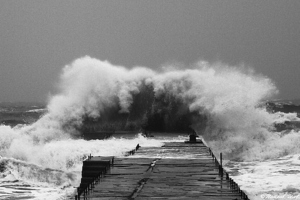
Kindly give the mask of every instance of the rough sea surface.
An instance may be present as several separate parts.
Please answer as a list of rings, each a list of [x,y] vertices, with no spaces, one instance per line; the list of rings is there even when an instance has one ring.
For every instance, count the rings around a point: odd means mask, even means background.
[[[82,162],[89,154],[103,156],[123,156],[123,153],[134,148],[138,143],[142,146],[161,146],[164,142],[173,141],[182,141],[187,139],[187,135],[179,135],[173,134],[161,133],[152,138],[145,138],[141,134],[133,135],[116,135],[106,140],[97,140],[87,141],[80,139],[65,139],[57,141],[52,141],[51,144],[47,144],[47,150],[40,152],[36,150],[32,151],[32,157],[38,157],[40,164],[22,158],[21,154],[1,155],[0,164],[0,199],[54,199],[68,199],[73,198],[77,187],[80,183]],[[299,178],[300,172],[300,154],[293,154],[279,157],[256,161],[225,161],[225,168],[230,174],[230,175],[252,199],[283,199],[293,198],[297,200],[297,195],[300,195],[300,182]],[[28,113],[38,112],[42,115],[46,110],[40,107],[36,110],[33,106],[22,107],[22,112],[16,105],[8,110],[20,113],[18,120],[24,117],[24,113]],[[12,131],[11,128],[1,124],[1,150],[9,138],[4,136],[3,131]],[[17,130],[25,125],[17,125],[13,130]],[[7,108],[2,108],[2,112],[8,112]],[[19,143],[20,149],[22,153],[22,143]],[[36,113],[31,116],[33,118],[37,116]],[[150,158],[156,155],[149,155]]]
[[[145,138],[141,134],[131,135],[114,135],[110,138],[105,140],[82,140],[78,127],[82,126],[86,117],[91,118],[105,119],[112,109],[117,109],[117,113],[139,113],[133,105],[141,105],[136,103],[136,95],[151,92],[156,102],[148,109],[146,114],[154,110],[159,113],[166,113],[162,119],[170,122],[174,118],[182,116],[183,112],[195,113],[198,117],[192,118],[190,126],[201,136],[217,156],[222,151],[225,162],[225,168],[251,199],[300,199],[300,169],[300,137],[298,125],[300,121],[299,114],[295,112],[283,112],[278,109],[275,113],[267,107],[266,100],[272,98],[278,92],[273,82],[268,78],[254,73],[251,69],[204,62],[200,62],[188,69],[179,70],[174,66],[157,72],[145,67],[137,67],[130,69],[103,61],[88,57],[83,57],[66,66],[62,71],[59,92],[50,98],[47,105],[35,104],[0,104],[0,199],[66,199],[73,198],[81,178],[82,161],[89,155],[100,156],[122,156],[125,152],[133,149],[138,144],[142,146],[160,146],[169,141],[182,141],[186,139],[187,135],[161,133],[152,138]],[[179,107],[174,110],[174,102],[178,102],[185,106],[185,111]]]

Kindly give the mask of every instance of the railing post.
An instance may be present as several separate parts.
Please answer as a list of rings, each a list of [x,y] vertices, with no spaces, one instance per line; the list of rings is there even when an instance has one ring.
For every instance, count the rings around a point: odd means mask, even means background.
[[[80,188],[81,187],[77,187],[78,200],[80,200],[80,194],[81,196]]]
[[[223,177],[223,171],[222,158],[222,153],[220,153],[220,176]]]

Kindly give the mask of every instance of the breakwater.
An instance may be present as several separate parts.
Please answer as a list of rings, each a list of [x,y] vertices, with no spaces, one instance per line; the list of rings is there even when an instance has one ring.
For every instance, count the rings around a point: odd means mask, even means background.
[[[87,175],[96,174],[96,181],[88,186],[83,182],[81,186],[86,189],[80,189],[75,199],[137,199],[135,200],[153,198],[159,199],[178,198],[176,199],[197,198],[214,200],[231,199],[239,199],[248,200],[249,198],[231,178],[222,165],[222,155],[221,153],[219,161],[210,148],[200,141],[188,143],[180,142],[168,142],[162,147],[138,147],[127,153],[125,157],[93,157],[88,162],[84,162],[82,174]],[[100,169],[106,172],[101,174],[94,172],[94,167],[85,167],[86,163],[99,162]],[[174,151],[180,158],[170,158],[170,154],[174,155]],[[102,166],[110,166],[109,171]],[[83,177],[83,181],[90,180]],[[148,158],[147,155],[156,155]],[[192,155],[193,159],[188,157]]]

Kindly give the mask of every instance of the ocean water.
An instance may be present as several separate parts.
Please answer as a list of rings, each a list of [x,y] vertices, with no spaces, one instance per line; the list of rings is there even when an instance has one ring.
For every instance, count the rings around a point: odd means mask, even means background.
[[[73,139],[67,138],[55,141],[40,147],[22,148],[22,142],[18,143],[19,149],[15,149],[10,155],[2,152],[0,160],[0,199],[70,199],[74,198],[76,188],[80,183],[82,162],[88,155],[111,156],[124,156],[124,152],[131,150],[139,143],[142,147],[149,146],[162,146],[164,142],[175,141],[182,141],[187,139],[187,135],[168,134],[161,133],[152,138],[145,138],[141,134],[117,135],[105,140],[97,140],[87,141],[80,139]],[[255,161],[237,161],[225,160],[225,169],[229,172],[231,176],[249,196],[252,199],[280,199],[296,198],[300,193],[300,154],[293,154],[279,157]],[[1,151],[3,151],[3,146],[9,139],[8,135],[3,137],[4,130],[12,133],[30,125],[19,125],[14,128],[4,125],[0,127],[1,133]],[[32,111],[31,107],[28,107],[24,112]],[[47,110],[41,109],[41,115]],[[22,156],[24,154],[30,154],[30,157]],[[156,155],[149,155],[150,158]]]
[[[247,67],[228,66],[220,63],[212,64],[202,61],[187,69],[181,70],[174,66],[166,66],[168,70],[154,71],[145,67],[136,67],[129,70],[124,67],[113,65],[106,61],[101,61],[87,56],[76,60],[64,68],[61,75],[60,91],[49,99],[48,105],[32,104],[0,104],[0,199],[68,199],[73,198],[77,187],[80,183],[82,162],[88,155],[103,156],[123,156],[125,152],[133,149],[138,143],[142,146],[160,146],[169,141],[184,141],[188,135],[172,134],[159,134],[152,138],[145,138],[141,134],[131,135],[117,135],[105,140],[95,140],[87,141],[80,138],[80,133],[77,128],[81,126],[85,117],[96,118],[105,118],[110,108],[118,108],[118,113],[136,113],[134,106],[140,104],[134,103],[136,94],[145,94],[145,86],[151,89],[156,99],[160,99],[164,109],[172,109],[175,105],[167,99],[175,99],[185,105],[189,112],[197,113],[198,117],[191,118],[190,126],[199,134],[212,149],[215,154],[223,153],[225,168],[251,199],[300,199],[300,134],[297,127],[286,130],[277,130],[275,125],[287,122],[299,122],[298,113],[270,112],[266,106],[266,100],[271,98],[278,93],[275,84],[267,77],[257,74]],[[174,118],[182,115],[184,109],[179,108],[170,116]]]

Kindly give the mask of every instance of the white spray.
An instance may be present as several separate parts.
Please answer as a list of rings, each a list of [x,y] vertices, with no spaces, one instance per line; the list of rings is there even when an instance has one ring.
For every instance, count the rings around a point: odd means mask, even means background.
[[[300,137],[296,132],[283,137],[271,131],[273,122],[279,117],[269,113],[260,105],[262,101],[277,93],[276,87],[269,78],[255,74],[251,71],[221,64],[209,64],[205,62],[199,62],[191,69],[167,71],[159,73],[144,67],[137,67],[130,70],[120,66],[115,66],[106,61],[101,61],[87,56],[74,61],[63,69],[61,77],[60,92],[51,98],[47,107],[48,111],[42,118],[33,124],[22,127],[11,128],[4,126],[0,126],[1,138],[1,156],[14,158],[33,163],[41,166],[67,170],[72,162],[80,162],[83,154],[95,152],[101,154],[96,148],[103,143],[85,145],[87,141],[71,139],[78,133],[74,127],[81,125],[84,116],[101,117],[101,112],[104,108],[116,105],[120,107],[120,112],[129,112],[133,99],[133,95],[139,93],[141,84],[152,85],[156,96],[166,92],[172,94],[186,103],[191,111],[196,111],[200,114],[207,116],[206,130],[199,132],[216,151],[222,151],[227,155],[233,155],[238,159],[266,158],[291,153],[299,152],[299,148],[296,144]],[[116,146],[110,145],[119,153],[125,149],[122,145]],[[278,147],[279,140],[286,142]],[[195,127],[202,126],[196,123]]]

